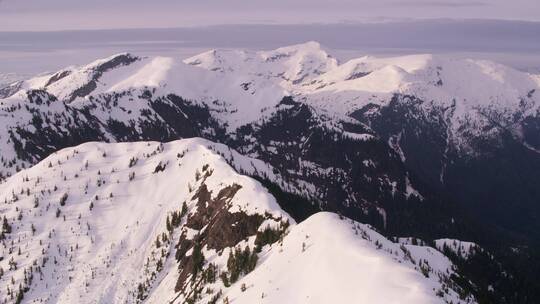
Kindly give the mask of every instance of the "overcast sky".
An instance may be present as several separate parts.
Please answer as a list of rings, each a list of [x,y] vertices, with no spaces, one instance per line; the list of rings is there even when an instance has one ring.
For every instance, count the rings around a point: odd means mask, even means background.
[[[0,0],[0,31],[28,31],[83,29],[144,28],[191,26],[222,24],[242,24],[263,23],[267,24],[330,23],[418,19],[424,18],[489,19],[540,21],[540,0],[263,0],[124,0]]]

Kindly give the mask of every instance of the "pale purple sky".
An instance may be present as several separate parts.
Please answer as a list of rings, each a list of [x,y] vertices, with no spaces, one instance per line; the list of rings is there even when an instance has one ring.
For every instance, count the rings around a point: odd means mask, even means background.
[[[263,23],[267,24],[332,23],[417,19],[430,18],[473,19],[492,19],[540,21],[540,0],[264,0],[145,0],[0,0],[0,31],[29,31],[84,29],[137,28],[175,27],[226,24],[248,24]]]

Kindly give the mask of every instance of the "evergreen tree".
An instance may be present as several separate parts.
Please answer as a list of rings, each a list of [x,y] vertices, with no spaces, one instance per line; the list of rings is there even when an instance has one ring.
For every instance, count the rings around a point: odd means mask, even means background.
[[[204,272],[203,277],[204,275],[204,281],[207,283],[214,283],[216,280],[217,268],[214,263],[210,263],[207,268]]]
[[[225,287],[230,287],[230,283],[226,272],[223,272],[220,277],[221,277],[223,283]]]
[[[64,206],[68,198],[68,194],[66,193],[64,193],[60,199],[60,206]]]
[[[255,268],[257,263],[258,257],[255,251],[252,252],[249,246],[245,246],[247,247],[243,250],[236,248],[230,252],[229,257],[227,261],[227,267],[230,274],[229,279],[231,284],[236,282],[242,274],[247,274]]]
[[[169,233],[172,233],[173,229],[173,227],[170,220],[169,215],[167,215],[166,222],[166,228]]]
[[[188,210],[187,209],[187,205],[185,201],[184,201],[182,205],[181,214],[180,213],[180,218],[182,218],[186,215]]]
[[[8,222],[6,217],[4,215],[3,219],[2,228],[2,232],[5,234],[10,234],[12,230],[12,229]]]
[[[195,279],[197,275],[203,268],[205,258],[202,252],[202,247],[198,241],[194,245],[193,249],[192,258],[193,263],[192,272],[193,277],[191,278]]]
[[[267,227],[261,232],[261,231],[257,232],[257,233],[255,241],[256,248],[255,246],[255,251],[260,252],[264,246],[268,244],[272,244],[279,240],[283,232],[279,228],[277,229],[272,229],[271,227]]]

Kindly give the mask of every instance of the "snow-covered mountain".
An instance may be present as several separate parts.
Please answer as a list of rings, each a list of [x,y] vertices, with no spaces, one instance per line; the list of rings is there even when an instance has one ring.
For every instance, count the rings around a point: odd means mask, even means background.
[[[507,130],[523,139],[523,143],[532,150],[540,148],[539,143],[528,135],[530,120],[536,121],[539,109],[540,75],[532,75],[488,61],[460,60],[431,55],[419,55],[390,58],[361,57],[341,64],[313,41],[270,51],[212,50],[184,60],[168,57],[140,57],[130,54],[119,54],[79,67],[70,67],[52,74],[14,83],[2,89],[0,97],[9,98],[3,101],[5,110],[29,99],[34,90],[45,92],[79,110],[85,109],[98,118],[100,124],[105,125],[111,119],[125,124],[137,119],[144,107],[138,102],[128,102],[145,96],[143,92],[150,90],[153,98],[175,95],[207,108],[213,117],[229,132],[235,132],[240,127],[253,123],[259,123],[273,114],[284,97],[292,96],[294,100],[315,108],[318,113],[339,121],[361,115],[371,122],[380,112],[374,108],[386,108],[397,98],[417,100],[418,115],[436,115],[447,128],[448,148],[472,148],[471,139]],[[115,102],[113,113],[102,113],[103,102]]]
[[[460,282],[489,301],[517,295],[511,290],[512,276],[527,274],[517,265],[497,261],[492,255],[511,261],[529,257],[540,242],[540,190],[540,76],[522,72],[488,61],[454,59],[440,55],[419,55],[390,58],[362,57],[341,63],[315,41],[268,51],[212,50],[187,59],[172,57],[147,57],[124,53],[101,59],[84,66],[73,66],[54,73],[16,82],[0,90],[0,180],[7,182],[13,174],[38,163],[61,149],[92,141],[109,142],[170,141],[182,138],[202,137],[222,144],[264,164],[260,169],[242,168],[241,172],[259,180],[280,202],[280,207],[298,222],[321,210],[339,213],[354,220],[370,224],[388,236],[405,235],[422,239],[451,255],[461,256],[463,243],[446,243],[444,239],[461,239],[475,242],[489,251],[479,251],[483,259],[473,259],[459,265],[470,277],[479,276],[481,265],[489,264],[497,275],[474,283]]]
[[[488,110],[510,115],[520,110],[522,116],[536,115],[538,111],[540,75],[531,75],[493,62],[476,60],[461,60],[432,55],[418,55],[390,58],[361,57],[341,64],[315,42],[310,42],[269,51],[212,50],[184,60],[170,57],[147,57],[141,58],[131,54],[119,54],[79,67],[72,67],[47,75],[13,84],[12,88],[22,89],[17,96],[26,100],[25,92],[31,89],[43,89],[60,100],[70,102],[80,98],[79,103],[84,104],[92,97],[96,98],[101,94],[153,88],[158,95],[174,94],[206,105],[216,112],[227,112],[218,116],[231,132],[240,126],[259,120],[287,95],[333,115],[347,116],[369,104],[383,106],[388,105],[395,94],[414,96],[422,101],[427,110],[437,107],[452,110],[447,115],[453,131],[460,131],[466,121],[473,120],[475,124],[485,125],[489,123],[481,113]],[[4,93],[3,97],[14,94],[14,89],[10,94]]]
[[[272,174],[271,168],[259,160],[244,157],[223,145],[196,138],[167,143],[147,142],[111,144],[88,143],[54,153],[36,165],[9,178],[0,187],[2,223],[0,258],[0,301],[7,303],[211,303],[252,303],[260,300],[264,302],[313,303],[368,301],[372,303],[404,302],[411,303],[475,303],[474,298],[462,295],[462,290],[451,280],[457,269],[444,254],[429,246],[405,245],[389,241],[370,227],[331,213],[318,213],[297,225],[260,183],[238,172],[264,171]]]
[[[422,101],[426,111],[436,107],[451,108],[448,119],[453,131],[459,131],[467,120],[475,120],[479,124],[486,124],[485,117],[479,114],[482,110],[488,110],[515,113],[519,108],[523,110],[522,116],[537,115],[540,98],[536,92],[540,86],[540,75],[527,74],[493,62],[477,60],[459,60],[433,55],[417,55],[389,58],[362,57],[340,64],[315,42],[310,42],[305,44],[287,47],[267,52],[224,51],[214,50],[185,60],[186,63],[215,72],[227,77],[234,75],[236,79],[243,79],[245,86],[255,93],[267,86],[265,80],[274,83],[291,95],[313,106],[334,114],[348,115],[370,104],[382,106],[388,105],[395,94],[414,96]]]

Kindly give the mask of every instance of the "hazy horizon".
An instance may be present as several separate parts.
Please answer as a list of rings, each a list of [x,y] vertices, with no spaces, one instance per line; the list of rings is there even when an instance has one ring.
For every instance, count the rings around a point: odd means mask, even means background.
[[[196,2],[164,0],[149,1],[135,0],[98,0],[87,2],[73,0],[27,1],[0,0],[0,73],[32,74],[56,70],[69,65],[82,64],[120,52],[132,52],[144,55],[189,56],[211,48],[269,49],[314,40],[331,49],[333,55],[344,60],[361,55],[388,56],[423,53],[446,54],[459,57],[489,59],[523,70],[540,71],[540,13],[534,0],[519,0],[511,2],[500,0],[381,0],[376,2],[365,0],[309,0],[258,2],[243,0],[231,0],[226,3],[215,0],[205,0]]]
[[[35,0],[16,1],[12,0],[0,0],[0,31],[38,31],[94,29],[145,28],[162,28],[227,24],[300,24],[323,23],[347,23],[416,20],[449,18],[450,19],[467,19],[540,21],[540,12],[537,8],[537,0],[517,0],[513,1],[499,0],[347,0],[297,0],[293,1],[279,0],[270,1],[230,0],[225,2],[217,0],[187,1],[159,0],[150,1],[136,0],[96,0],[92,1],[56,0],[43,1]]]
[[[0,73],[33,74],[57,70],[70,65],[83,64],[121,52],[131,52],[143,55],[156,55],[186,57],[213,48],[236,48],[257,50],[268,49],[315,40],[331,51],[332,55],[344,60],[364,55],[381,56],[391,56],[424,53],[445,54],[462,58],[488,59],[512,66],[519,69],[536,72],[540,70],[540,23],[515,21],[471,20],[466,21],[444,20],[413,21],[371,24],[321,24],[299,25],[233,25],[156,29],[95,30],[51,32],[0,32]]]

